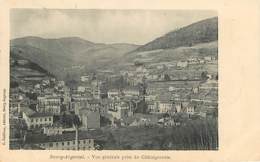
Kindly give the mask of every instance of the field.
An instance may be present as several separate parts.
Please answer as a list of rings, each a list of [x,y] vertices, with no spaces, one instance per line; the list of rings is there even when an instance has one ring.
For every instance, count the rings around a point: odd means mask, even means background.
[[[130,150],[134,149],[135,150],[196,150],[213,150],[217,149],[218,145],[218,130],[217,121],[214,119],[206,120],[208,119],[202,120],[198,119],[191,121],[187,121],[184,125],[172,127],[160,127],[156,126],[152,127],[135,127],[108,129],[103,129],[103,133],[107,135],[107,141],[104,145],[104,150],[115,149],[119,150],[123,149]]]

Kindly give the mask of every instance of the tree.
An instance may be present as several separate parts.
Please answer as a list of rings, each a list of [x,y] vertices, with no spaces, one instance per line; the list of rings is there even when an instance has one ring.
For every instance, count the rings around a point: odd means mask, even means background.
[[[208,76],[208,72],[207,71],[203,71],[201,74],[201,79],[203,80],[207,80],[208,78],[207,74]]]
[[[135,109],[135,113],[148,113],[148,107],[147,103],[143,100],[142,99],[139,103],[138,101],[137,108]]]
[[[105,147],[109,149],[110,148],[116,149],[114,148],[117,147],[117,141],[113,134],[110,132],[109,132],[107,136],[107,141],[105,145]]]
[[[169,118],[171,116],[167,113],[165,113],[164,115],[163,113],[163,118]]]
[[[166,81],[170,81],[171,80],[169,75],[168,74],[164,74],[164,80]]]
[[[18,82],[14,81],[11,81],[10,84],[10,88],[15,88],[19,87],[19,86]]]

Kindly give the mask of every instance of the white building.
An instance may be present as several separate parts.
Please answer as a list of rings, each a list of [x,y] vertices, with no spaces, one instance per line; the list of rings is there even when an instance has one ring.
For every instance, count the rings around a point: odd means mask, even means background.
[[[179,67],[184,68],[188,66],[188,62],[186,61],[181,61],[177,62],[177,67]]]
[[[27,125],[28,129],[38,128],[46,126],[52,126],[53,124],[53,115],[49,113],[41,113],[35,112],[28,108],[23,111],[23,118],[25,121]]]
[[[86,91],[86,87],[82,86],[78,86],[77,89],[78,92],[84,93]]]
[[[37,97],[37,103],[38,101],[37,107],[37,111],[40,112],[47,112],[51,113],[55,115],[60,115],[61,109],[61,97],[57,96],[41,96]]]
[[[124,89],[123,92],[125,96],[139,96],[139,90],[137,89]]]
[[[165,113],[173,111],[172,110],[172,103],[169,101],[160,101],[158,105],[159,107],[159,112],[161,113]]]
[[[205,56],[204,59],[206,61],[212,61],[212,57],[210,56]]]
[[[109,90],[108,93],[108,98],[111,98],[118,97],[120,93],[119,90],[111,89],[113,90]]]
[[[28,139],[25,143],[30,146],[31,145],[36,146],[42,149],[47,150],[95,150],[95,143],[94,136],[85,131],[76,131],[67,133],[62,134],[58,134],[53,136],[48,136],[41,134],[36,134],[29,137],[28,136],[29,141]]]
[[[116,103],[114,107],[114,108],[108,110],[108,114],[110,114],[114,117],[112,118],[118,119],[122,119],[126,117],[130,114],[129,111],[131,111],[129,105],[127,103],[121,102],[123,103]]]
[[[83,76],[80,77],[81,82],[88,82],[90,79],[91,78],[87,75]]]
[[[61,127],[43,127],[43,134],[46,134],[48,136],[60,134],[62,134],[63,130],[63,128]]]
[[[63,81],[58,81],[57,85],[59,86],[57,87],[61,87],[65,86],[65,82]]]

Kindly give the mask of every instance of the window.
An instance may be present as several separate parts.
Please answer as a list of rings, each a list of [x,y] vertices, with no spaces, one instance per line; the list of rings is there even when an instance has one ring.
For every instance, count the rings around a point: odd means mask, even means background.
[[[40,122],[42,122],[42,118],[40,118]]]
[[[64,142],[62,142],[62,146],[64,146]]]
[[[67,144],[68,145],[71,143],[68,141]]]
[[[38,122],[38,119],[36,119],[36,122]]]
[[[33,122],[33,119],[31,119],[31,122]]]
[[[73,141],[73,144],[75,144],[75,141]]]
[[[47,121],[47,118],[45,118],[45,121]]]
[[[49,143],[49,146],[52,147],[53,147],[53,143]]]
[[[51,118],[49,118],[49,121],[51,121]]]
[[[56,142],[56,146],[58,146],[58,142]]]

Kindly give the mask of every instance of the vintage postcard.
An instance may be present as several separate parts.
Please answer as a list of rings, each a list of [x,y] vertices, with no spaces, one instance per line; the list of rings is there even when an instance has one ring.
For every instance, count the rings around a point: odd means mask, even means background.
[[[5,1],[2,9],[1,23],[7,23],[1,29],[4,38],[0,41],[2,78],[1,85],[1,144],[0,161],[33,161],[37,159],[41,161],[153,161],[219,161],[260,162],[260,157],[259,122],[257,83],[260,79],[260,52],[259,47],[260,15],[258,11],[260,3],[240,1],[236,4],[229,2],[187,4],[167,1],[150,3],[146,1],[126,4],[113,2],[109,3],[73,2],[68,4],[62,1],[58,7],[58,1],[45,3],[38,1],[24,1],[25,3],[14,1]],[[240,31],[247,30],[248,35]]]

